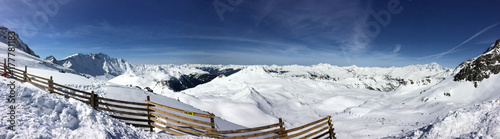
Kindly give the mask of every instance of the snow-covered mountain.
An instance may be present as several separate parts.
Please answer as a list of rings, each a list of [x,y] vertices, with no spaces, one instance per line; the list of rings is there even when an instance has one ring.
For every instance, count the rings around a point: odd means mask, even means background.
[[[16,34],[15,38],[17,42],[16,43],[16,49],[23,51],[33,56],[38,57],[40,57],[39,56],[35,54],[35,52],[30,49],[27,44],[24,43],[17,34]],[[0,42],[7,44],[8,44],[8,34],[10,30],[6,27],[2,26],[0,26]]]
[[[9,93],[0,93],[0,97],[5,98],[10,98],[14,97],[15,102],[11,102],[7,99],[0,100],[0,111],[7,113],[11,111],[13,106],[15,106],[15,131],[8,130],[12,116],[0,116],[4,124],[0,124],[0,138],[97,138],[101,139],[108,138],[140,138],[163,139],[195,139],[204,137],[185,136],[181,137],[173,136],[160,130],[156,132],[145,131],[141,128],[131,126],[109,116],[109,113],[97,110],[84,103],[58,95],[49,93],[46,89],[25,82],[21,82],[17,80],[0,77],[0,91]],[[59,71],[64,70],[71,70],[60,66],[44,63],[46,61],[21,51],[15,51],[16,57],[15,66],[21,67],[28,66],[28,73],[44,77],[52,76],[55,82],[81,90],[92,91],[102,97],[112,98],[122,100],[138,102],[143,102],[147,96],[151,96],[151,99],[159,103],[190,111],[203,113],[203,111],[168,97],[152,93],[132,87],[121,86],[109,83],[101,78],[87,78],[77,74],[67,72],[65,73]],[[245,128],[241,126],[216,117],[215,122],[220,130],[224,130]],[[8,46],[4,43],[0,43],[0,51],[7,51]],[[13,83],[15,84],[15,94],[10,94],[12,87],[8,85]],[[0,58],[6,58],[7,53],[0,53]]]
[[[342,67],[326,64],[308,66],[294,65],[281,66],[267,65],[133,65],[121,59],[112,58],[104,54],[77,54],[61,60],[50,57],[43,60],[22,52],[17,55],[16,65],[28,65],[29,71],[44,75],[53,75],[56,81],[83,90],[93,90],[100,95],[142,101],[146,95],[154,95],[162,101],[200,111],[207,111],[217,115],[219,121],[225,120],[248,127],[255,127],[275,123],[280,117],[284,120],[288,129],[331,115],[337,138],[485,138],[499,138],[498,131],[498,105],[500,85],[499,65],[500,39],[484,53],[461,64],[453,70],[443,67],[436,63],[398,67],[364,67],[350,66]],[[68,110],[62,117],[74,117],[60,120],[67,123],[60,129],[45,122],[36,127],[68,132],[60,136],[47,131],[39,131],[50,137],[68,137],[73,134],[80,134],[79,129],[87,130],[89,126],[84,117],[78,117],[82,112]],[[113,124],[115,130],[101,130],[105,132],[112,132],[120,135],[142,137],[150,135]],[[77,104],[56,101],[54,103],[71,108],[74,104],[79,109],[89,109]],[[42,98],[35,97],[34,100],[26,99],[27,104],[39,107],[44,104],[30,103]],[[89,117],[109,120],[98,113]],[[85,73],[89,79],[72,73]],[[151,89],[154,93],[141,90],[136,87]],[[23,84],[21,89],[30,91],[32,87],[27,87]],[[43,110],[35,109],[34,113],[26,113],[31,116]],[[68,70],[73,72],[60,74],[59,70]],[[55,119],[48,117],[41,117],[36,120]],[[6,82],[0,79],[0,86],[5,86]],[[6,50],[6,44],[0,44],[1,49]],[[59,111],[51,105],[49,111]],[[103,125],[110,126],[106,123],[98,123],[97,128]],[[0,131],[0,136],[9,134]],[[123,130],[132,134],[123,134]],[[219,122],[218,127],[225,125]],[[21,137],[36,137],[26,135]],[[3,58],[7,55],[0,53]],[[104,75],[107,78],[98,78]],[[29,122],[30,125],[38,122]],[[74,121],[80,121],[77,125]]]
[[[443,80],[446,76],[450,74],[450,69],[443,67],[436,63],[430,63],[432,64],[418,65],[412,65],[404,67],[391,67],[387,68],[371,67],[363,67],[351,66],[343,67],[333,66],[329,64],[321,64],[310,66],[300,66],[296,65],[284,66],[264,66],[265,71],[276,76],[302,78],[314,80],[334,81],[340,84],[345,84],[346,87],[353,88],[365,88],[371,90],[386,92],[392,91],[401,86],[417,84],[418,85],[426,85],[435,80]]]
[[[72,69],[80,73],[81,73],[93,76],[105,76],[112,77],[120,75],[132,68],[132,65],[122,59],[112,58],[107,55],[102,53],[94,54],[83,54],[79,53],[74,55],[67,57],[61,60],[57,60],[52,55],[44,59],[50,62],[68,68]]]
[[[451,74],[450,69],[442,67],[436,63],[422,65],[415,65],[403,67],[378,68],[376,67],[359,67],[355,66],[343,67],[334,66],[327,64],[321,64],[310,66],[291,65],[287,66],[280,66],[254,65],[260,67],[265,73],[280,78],[291,78],[328,81],[334,81],[348,88],[361,88],[385,92],[391,91],[405,85],[426,85],[433,81],[443,80],[445,76]],[[168,88],[174,91],[181,91],[211,81],[217,77],[221,78],[226,77],[238,72],[250,66],[236,65],[196,65],[136,65],[129,71],[111,80],[112,82],[124,85],[128,85],[152,88],[159,91]],[[139,82],[136,81],[141,77]]]
[[[49,56],[43,59],[51,63],[57,63],[57,59],[53,56],[51,56],[53,55]]]
[[[474,82],[475,86],[477,86],[478,82],[480,82],[485,79],[489,78],[491,74],[496,74],[500,73],[500,39],[498,40],[497,40],[495,44],[490,47],[481,55],[475,58],[466,61],[462,63],[458,66],[456,70],[459,71],[454,78],[455,81],[460,81],[464,80]]]
[[[181,91],[186,89],[195,87],[198,85],[209,82],[217,77],[228,76],[237,72],[241,70],[242,66],[233,66],[211,65],[134,65],[132,69],[110,80],[111,82],[123,85],[136,86],[144,88],[148,87],[158,91],[165,89],[175,91]]]
[[[47,62],[51,63],[70,69],[75,72],[96,77],[105,77],[102,79],[112,79],[116,83],[144,88],[160,87],[161,88],[168,88],[174,91],[179,91],[199,85],[210,81],[220,75],[228,76],[240,70],[241,66],[228,67],[219,65],[140,65],[136,65],[129,63],[125,60],[122,59],[112,58],[107,55],[102,53],[94,54],[81,54],[79,53],[65,58],[61,60],[57,60],[54,56],[49,56],[43,59]],[[137,84],[135,77],[140,76],[142,81]]]
[[[238,72],[243,69],[249,67],[244,65],[207,65],[197,64],[175,65],[137,65],[131,64],[122,59],[112,58],[104,54],[101,53],[97,54],[76,54],[60,60],[56,60],[52,55],[44,59],[47,61],[71,69],[77,72],[93,76],[104,76],[112,82],[123,85],[134,86],[160,91],[165,89],[169,89],[175,91],[180,91],[191,88],[211,81],[217,77],[226,77]],[[426,85],[433,81],[443,80],[445,76],[451,74],[450,69],[443,67],[436,63],[422,65],[414,65],[403,67],[391,67],[387,68],[371,67],[360,67],[354,66],[340,67],[327,64],[321,64],[310,66],[291,65],[283,66],[254,65],[260,67],[267,73],[277,77],[296,78],[301,78],[315,80],[334,81],[348,88],[362,88],[384,92],[388,92],[396,89],[401,86],[408,85]]]
[[[448,112],[488,101],[494,101],[500,97],[496,90],[500,89],[500,76],[493,73],[476,86],[466,81],[454,81],[462,66],[457,67],[455,71],[442,67],[435,63],[423,65],[414,65],[403,67],[391,67],[387,68],[350,66],[346,67],[339,67],[326,64],[307,66],[292,65],[286,66],[264,66],[260,65],[244,66],[241,71],[229,76],[217,78],[207,83],[176,93],[169,90],[159,89],[154,91],[166,95],[204,110],[209,111],[225,119],[251,127],[269,123],[279,117],[285,119],[288,127],[294,127],[327,115],[333,115],[335,130],[339,138],[378,138],[396,135],[424,127],[447,116]],[[244,119],[257,116],[261,117],[260,121],[249,121]],[[472,127],[477,130],[484,130],[489,127],[478,126]],[[489,71],[481,70],[472,74],[478,74]],[[496,50],[490,48],[487,55]],[[495,63],[483,62],[490,66]],[[245,114],[251,110],[253,114]]]

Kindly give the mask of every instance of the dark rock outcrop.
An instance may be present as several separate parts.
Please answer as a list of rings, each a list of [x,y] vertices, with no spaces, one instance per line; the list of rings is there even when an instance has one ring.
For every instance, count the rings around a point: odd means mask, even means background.
[[[476,82],[476,86],[477,86],[477,82],[479,82],[490,77],[491,74],[496,74],[500,73],[500,39],[496,41],[495,45],[492,46],[488,48],[486,52],[485,52],[480,56],[476,58],[468,60],[460,64],[457,68],[457,69],[461,68],[459,72],[455,75],[454,80],[455,81],[461,81],[463,80]]]
[[[207,74],[192,74],[188,75],[181,75],[181,77],[177,78],[172,78],[166,81],[166,85],[171,89],[174,91],[181,91],[186,89],[195,87],[198,85],[209,82],[210,81],[217,77],[219,75]]]
[[[49,56],[43,59],[45,60],[52,63],[56,64],[57,60],[54,56],[50,55],[52,56]]]
[[[228,76],[233,74],[241,70],[242,69],[234,69],[230,68],[226,69],[222,69],[210,67],[198,67],[196,68],[207,72],[212,75],[221,75]]]
[[[227,76],[231,75],[241,70],[242,69],[234,69],[230,68],[226,69],[221,69],[209,67],[197,67],[197,69],[200,69],[204,71],[208,72],[208,74],[196,74],[182,75],[178,78],[171,78],[163,83],[166,85],[171,89],[176,92],[195,87],[201,84],[203,84],[211,81],[217,77],[222,77],[222,75]]]

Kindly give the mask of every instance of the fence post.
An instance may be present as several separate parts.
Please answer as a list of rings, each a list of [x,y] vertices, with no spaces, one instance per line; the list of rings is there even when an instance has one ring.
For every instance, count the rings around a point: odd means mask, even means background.
[[[97,105],[97,95],[93,92],[95,91],[91,91],[90,101],[91,105],[92,108],[96,109]]]
[[[6,59],[4,59],[4,64],[3,62],[4,66],[3,64],[4,68],[3,66],[4,72],[5,74],[7,72],[7,68]]]
[[[28,81],[27,70],[27,66],[25,66],[25,71],[23,73],[23,82],[27,82]]]
[[[50,93],[53,93],[54,91],[53,87],[54,89],[53,85],[54,81],[53,83],[53,78],[54,77],[50,76],[50,80],[48,82],[48,86],[49,88],[48,89]]]
[[[286,137],[287,135],[286,131],[285,130],[284,124],[281,117],[280,119],[279,117],[279,123],[281,124],[280,127],[280,132],[279,130],[278,134],[280,138],[282,137]]]
[[[212,123],[211,128],[215,129],[215,124],[214,117],[216,117],[212,114],[209,115],[211,115],[210,119],[211,123]]]
[[[215,127],[215,120],[214,122],[215,115],[211,113],[210,114],[210,121],[212,125],[211,126],[212,130],[210,130],[205,132],[207,136],[207,137],[214,138],[218,138],[218,133],[216,128]]]
[[[329,139],[336,139],[335,134],[333,131],[334,129],[332,126],[330,118],[331,118],[331,116],[327,116],[328,124],[329,135]]]
[[[147,111],[148,117],[148,124],[150,127],[150,132],[153,132],[153,124],[152,126],[153,123],[151,119],[151,115],[152,117],[151,112],[150,105],[148,102],[146,108],[149,110]],[[147,101],[150,101],[150,96],[147,96]]]

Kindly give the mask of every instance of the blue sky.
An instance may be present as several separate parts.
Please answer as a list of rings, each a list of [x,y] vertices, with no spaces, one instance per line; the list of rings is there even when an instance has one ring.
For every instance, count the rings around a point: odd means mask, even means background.
[[[500,7],[500,2],[496,0],[473,1],[469,0],[442,1],[430,0],[306,0],[176,0],[147,0],[143,1],[127,0],[0,0],[0,24],[18,32],[24,41],[42,58],[53,54],[58,60],[76,53],[104,53],[117,58],[122,58],[136,64],[242,64],[313,65],[321,63],[343,66],[353,65],[386,67],[391,66],[402,66],[435,62],[452,69],[465,60],[475,57],[483,53],[496,39],[500,39]]]

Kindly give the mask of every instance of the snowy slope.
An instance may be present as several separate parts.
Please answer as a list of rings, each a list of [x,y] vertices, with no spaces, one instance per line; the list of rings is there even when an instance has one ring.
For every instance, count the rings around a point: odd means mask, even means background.
[[[206,84],[178,93],[169,93],[167,89],[163,94],[175,98],[179,97],[181,101],[211,112],[225,119],[248,126],[254,126],[268,124],[280,117],[284,118],[288,127],[294,127],[325,116],[343,112],[348,108],[365,104],[370,101],[381,99],[385,93],[378,91],[370,90],[363,87],[353,87],[351,86],[360,80],[356,79],[351,82],[328,80],[314,80],[307,78],[278,75],[266,72],[265,68],[261,66],[250,66],[235,74],[228,77],[218,78]],[[409,84],[401,88],[422,88],[426,86],[416,84],[412,85]],[[257,114],[261,115],[258,122],[245,120],[256,116],[252,114]],[[198,98],[199,100],[182,99],[185,97],[189,98],[190,96]],[[439,80],[431,80],[428,84],[436,84]],[[251,115],[243,115],[249,111],[251,111]],[[350,80],[346,76],[344,80]],[[242,113],[240,116],[234,113]]]
[[[16,103],[11,103],[7,102],[8,94],[4,93],[0,94],[1,98],[0,103],[0,110],[3,114],[12,111],[8,108],[12,105],[16,106],[15,113],[16,126],[15,131],[7,130],[10,125],[7,121],[11,116],[2,116],[0,121],[4,121],[0,125],[0,138],[173,138],[175,137],[164,136],[144,131],[141,129],[125,125],[125,124],[114,119],[107,115],[97,111],[88,106],[88,105],[72,99],[68,99],[54,94],[50,94],[44,90],[27,83],[20,83],[16,80],[15,92],[16,90]],[[0,88],[1,92],[10,92],[8,83],[15,80],[0,77]]]
[[[338,67],[325,64],[310,66],[248,66],[236,73],[227,77],[217,78],[208,83],[177,93],[162,89],[162,94],[175,98],[206,111],[210,111],[223,118],[249,127],[271,123],[279,117],[285,118],[287,128],[298,126],[327,115],[333,115],[335,130],[339,138],[379,138],[408,132],[425,126],[447,115],[448,111],[452,111],[487,101],[497,100],[500,96],[496,91],[500,89],[500,77],[493,72],[482,70],[477,70],[470,75],[477,75],[487,72],[489,76],[475,86],[474,82],[466,81],[455,81],[455,72],[433,63],[426,65],[415,65],[404,67],[376,68],[369,68],[352,66],[348,67]],[[471,60],[471,63],[483,63],[494,67],[495,63]],[[257,116],[261,119],[258,122],[247,120]],[[500,49],[491,49],[484,55],[488,55]],[[459,67],[454,71],[458,71],[464,67]],[[252,113],[247,115],[238,113]],[[481,60],[487,58],[475,58]]]
[[[500,138],[500,103],[499,99],[494,101],[489,101],[466,108],[455,110],[457,111],[451,111],[443,118],[437,119],[433,122],[428,125],[401,135],[397,136],[391,136],[386,138],[455,138]]]
[[[475,58],[466,61],[459,65],[455,70],[457,74],[437,85],[426,89],[421,100],[428,103],[426,109],[436,109],[432,111],[440,112],[443,118],[439,117],[427,121],[426,126],[403,133],[399,135],[389,136],[388,138],[475,138],[499,138],[500,132],[499,127],[500,119],[499,114],[500,94],[498,94],[500,78],[499,72],[500,40],[497,40],[496,44],[488,48],[485,53]],[[446,108],[451,111],[444,116],[443,108]],[[448,96],[444,95],[448,92]]]
[[[7,129],[9,125],[6,121],[8,120],[9,116],[2,116],[2,123],[0,123],[0,138],[197,138],[195,137],[178,137],[156,130],[157,133],[146,132],[141,129],[125,125],[124,123],[109,117],[107,113],[100,112],[93,109],[86,104],[49,93],[45,90],[28,83],[23,83],[16,81],[17,85],[16,88],[17,96],[15,105],[18,106],[16,118],[17,122],[18,130],[14,132],[2,129]],[[48,64],[43,60],[20,51],[16,51],[15,64],[17,68],[28,66],[29,73],[45,77],[52,75],[55,82],[83,90],[88,91],[95,90],[98,95],[106,97],[130,101],[143,102],[147,96],[151,96],[152,101],[182,109],[196,112],[205,113],[205,112],[180,102],[174,99],[148,92],[135,88],[119,86],[97,78],[89,78],[77,74],[69,73],[62,73],[58,70],[64,70],[64,67],[59,67]],[[245,127],[224,120],[219,118],[214,119],[219,130],[240,129]],[[2,113],[8,113],[10,104],[7,101],[8,94],[2,92],[0,103]],[[9,87],[5,84],[12,80],[0,76],[0,90],[3,92],[8,92]],[[0,51],[7,51],[6,44],[0,43]],[[0,54],[1,58],[5,58],[6,54]]]
[[[496,90],[500,89],[499,63],[500,51],[500,42],[489,48],[484,54],[463,63],[453,70],[442,67],[435,63],[402,67],[362,67],[352,66],[342,67],[326,64],[307,66],[294,65],[282,66],[253,65],[249,66],[237,65],[133,65],[121,60],[111,58],[103,54],[74,55],[60,61],[49,59],[43,60],[23,52],[16,54],[16,65],[21,66],[26,65],[30,67],[29,71],[39,75],[53,75],[57,82],[64,82],[69,86],[88,91],[93,90],[101,96],[141,102],[149,95],[155,101],[196,112],[211,112],[217,116],[216,123],[220,130],[254,127],[276,123],[279,118],[284,118],[286,128],[293,128],[331,114],[337,138],[381,138],[386,137],[435,138],[474,137],[497,138],[498,132],[493,128],[497,127],[498,116],[492,113],[497,112],[497,100],[500,96]],[[152,92],[147,92],[134,86],[152,88]],[[43,124],[40,128],[57,128]],[[8,47],[4,44],[0,44],[0,48],[4,50]],[[66,73],[58,73],[59,70],[70,71]],[[73,135],[79,132],[67,130]],[[119,131],[108,131],[119,134],[123,132]],[[6,58],[6,53],[0,55]],[[83,72],[87,76],[80,76]],[[71,105],[76,105],[70,100]],[[458,124],[452,124],[466,120]]]

